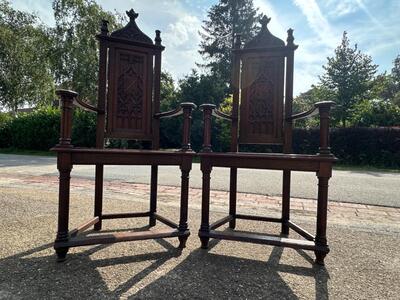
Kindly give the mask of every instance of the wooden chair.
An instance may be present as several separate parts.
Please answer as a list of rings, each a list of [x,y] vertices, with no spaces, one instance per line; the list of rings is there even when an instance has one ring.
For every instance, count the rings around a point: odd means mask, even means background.
[[[179,108],[168,112],[160,112],[160,89],[161,55],[164,48],[161,44],[160,31],[156,31],[155,43],[138,28],[135,21],[139,15],[132,10],[127,13],[130,19],[129,23],[123,28],[112,33],[108,33],[107,21],[103,21],[100,34],[97,36],[100,44],[99,59],[99,82],[97,107],[93,107],[79,99],[76,92],[65,90],[58,90],[62,105],[60,142],[52,150],[57,152],[58,158],[57,166],[60,174],[59,185],[59,198],[58,231],[54,245],[59,261],[65,260],[69,247],[130,241],[174,237],[178,237],[180,243],[179,247],[183,248],[189,235],[187,220],[189,173],[191,169],[193,153],[190,144],[191,114],[196,105],[189,103],[182,103]],[[150,209],[144,212],[104,214],[102,210],[103,194],[103,177],[104,165],[151,165]],[[69,232],[70,173],[73,165],[95,165],[95,185],[94,218]],[[180,219],[178,225],[157,213],[157,178],[159,165],[178,165],[182,173]],[[71,144],[71,133],[73,108],[75,104],[97,114],[96,149],[76,148]],[[138,217],[149,217],[149,227],[156,226],[156,219],[172,229],[149,230],[140,232],[130,232],[107,234],[92,234],[85,236],[77,235],[93,225],[95,231],[101,230],[103,220],[122,218],[135,218]],[[182,150],[176,151],[159,151],[159,126],[161,118],[178,116],[184,114]],[[144,141],[151,142],[151,150],[136,150],[104,149],[104,138],[113,138]]]
[[[200,154],[203,177],[202,188],[202,218],[199,232],[202,248],[206,249],[210,238],[222,239],[296,248],[315,251],[317,264],[322,264],[329,249],[326,236],[328,188],[328,181],[331,176],[332,166],[336,159],[330,152],[329,141],[329,111],[334,102],[319,102],[308,112],[292,115],[293,85],[293,66],[294,52],[298,46],[294,44],[293,29],[288,30],[287,44],[270,33],[266,25],[271,20],[265,17],[261,20],[262,28],[258,35],[242,47],[239,34],[236,38],[233,53],[233,106],[231,115],[224,114],[211,104],[200,105],[204,115],[204,139],[202,151]],[[283,170],[282,215],[278,218],[240,214],[236,212],[237,168],[270,169]],[[299,171],[316,172],[318,179],[318,199],[316,235],[311,234],[294,223],[290,219],[290,191],[291,171]],[[223,167],[230,168],[230,180],[229,215],[210,225],[209,220],[210,192],[210,174],[213,167]],[[292,130],[294,121],[303,118],[319,114],[320,118],[320,152],[314,155],[292,154]],[[212,153],[211,148],[211,116],[231,121],[231,153]],[[235,229],[237,219],[264,221],[281,223],[281,237],[240,232],[235,230],[217,231],[217,228],[229,222],[229,228]],[[283,153],[252,153],[238,152],[240,144],[267,144],[282,145]],[[288,239],[289,229],[294,230],[306,240]]]

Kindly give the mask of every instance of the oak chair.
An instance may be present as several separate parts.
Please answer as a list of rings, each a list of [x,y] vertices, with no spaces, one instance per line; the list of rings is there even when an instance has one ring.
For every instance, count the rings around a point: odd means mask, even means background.
[[[69,90],[58,90],[57,93],[61,99],[61,129],[59,143],[52,150],[57,152],[57,166],[60,174],[59,185],[59,197],[58,230],[54,246],[59,261],[64,260],[70,247],[128,241],[175,237],[180,241],[179,247],[183,248],[189,235],[187,220],[189,173],[191,169],[193,153],[190,144],[191,113],[196,106],[192,103],[182,103],[179,108],[168,112],[160,112],[160,90],[161,54],[164,48],[161,44],[160,31],[156,31],[155,43],[139,29],[135,21],[138,15],[132,9],[127,14],[131,20],[126,26],[109,34],[107,21],[102,21],[101,32],[97,37],[99,41],[99,71],[97,108],[79,99],[77,93]],[[128,213],[102,213],[103,195],[103,179],[104,165],[151,165],[150,207],[148,211]],[[69,231],[70,173],[73,165],[95,165],[95,182],[94,217],[74,230]],[[178,225],[157,213],[157,191],[158,169],[159,165],[175,165],[181,168],[181,194],[180,219]],[[97,114],[96,148],[75,148],[71,143],[72,116],[74,104]],[[151,229],[139,232],[121,232],[109,234],[96,233],[85,236],[78,235],[93,225],[96,232],[101,230],[103,220],[122,218],[136,218],[138,217],[149,217],[149,227],[155,226],[157,220],[171,228],[155,230]],[[177,116],[183,114],[183,128],[182,149],[175,151],[159,151],[159,133],[160,119]],[[105,138],[113,138],[151,142],[151,150],[104,149]]]
[[[326,255],[329,251],[326,236],[328,189],[328,182],[332,172],[332,166],[336,159],[330,152],[329,141],[329,129],[330,109],[334,103],[328,101],[316,103],[313,109],[303,113],[292,115],[294,52],[298,46],[294,44],[293,29],[288,29],[287,44],[270,33],[267,27],[270,19],[265,16],[261,21],[261,31],[242,48],[240,34],[236,36],[233,52],[233,71],[232,75],[233,97],[232,115],[224,114],[211,104],[204,104],[199,107],[203,110],[204,131],[202,152],[198,154],[201,160],[201,170],[203,174],[202,189],[202,218],[199,232],[202,248],[207,249],[210,238],[222,239],[296,248],[315,251],[316,263],[323,264]],[[237,182],[237,168],[270,169],[283,170],[282,213],[280,218],[240,214],[236,212]],[[291,171],[316,172],[318,179],[318,194],[316,235],[311,234],[290,220],[290,191]],[[224,167],[230,169],[229,215],[211,224],[209,222],[210,192],[210,175],[213,167]],[[294,121],[318,114],[320,118],[320,142],[319,153],[314,155],[292,154],[292,130]],[[224,119],[231,123],[231,144],[229,153],[213,153],[211,142],[211,116]],[[252,220],[281,223],[281,236],[276,236],[240,232],[234,230],[238,219]],[[238,152],[241,144],[254,144],[281,145],[284,153],[254,153]],[[290,228],[302,236],[304,240],[287,238]],[[229,222],[230,231],[218,231],[217,228]]]

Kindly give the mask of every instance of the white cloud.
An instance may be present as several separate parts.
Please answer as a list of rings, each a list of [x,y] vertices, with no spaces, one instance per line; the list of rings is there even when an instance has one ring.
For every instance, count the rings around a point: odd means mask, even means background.
[[[341,17],[355,12],[359,10],[359,6],[355,0],[329,0],[325,2],[324,1],[325,7],[326,7],[328,11],[328,15],[332,17]]]
[[[198,46],[200,42],[200,38],[198,31],[201,26],[201,21],[196,16],[185,14],[176,22],[169,24],[163,38],[168,45],[168,47],[165,52],[164,68],[174,74],[173,75],[174,79],[182,78],[185,74],[189,73],[190,69],[195,68],[195,63],[201,61],[201,57],[198,51]]]
[[[279,17],[274,8],[267,0],[254,0],[254,6],[258,8],[260,12],[266,15],[272,19],[268,25],[268,27],[272,33],[282,39],[285,39],[286,33],[287,28],[285,29],[282,25],[282,21]]]
[[[294,4],[299,7],[303,14],[306,18],[309,26],[319,37],[326,45],[331,47],[336,44],[336,38],[327,19],[323,15],[316,1],[314,0],[294,0]]]

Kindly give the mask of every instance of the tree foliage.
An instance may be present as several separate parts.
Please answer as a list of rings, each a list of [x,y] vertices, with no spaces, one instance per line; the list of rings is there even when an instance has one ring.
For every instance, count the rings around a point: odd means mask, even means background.
[[[78,92],[81,97],[92,103],[96,103],[97,93],[98,59],[98,42],[95,36],[99,33],[101,20],[107,20],[109,23],[109,29],[114,30],[120,26],[118,19],[118,15],[103,10],[101,6],[92,0],[54,0],[53,5],[54,14],[56,25],[53,31],[54,53],[53,59],[55,80],[59,86],[72,89]]]
[[[15,10],[11,6],[9,2],[1,0],[0,3],[0,102],[1,106],[15,112],[25,104],[38,105],[49,103],[53,97],[54,91],[53,80],[51,74],[51,67],[49,59],[49,52],[50,40],[48,35],[48,31],[44,25],[40,24],[38,19],[35,15]]]
[[[323,66],[325,73],[320,78],[321,84],[330,91],[330,95],[337,104],[334,114],[337,120],[340,119],[342,127],[345,127],[347,122],[350,118],[355,105],[364,99],[368,97],[368,92],[370,91],[372,79],[373,79],[377,69],[377,65],[373,64],[371,56],[364,54],[357,48],[357,44],[351,48],[346,32],[344,32],[341,44],[336,48],[334,57],[328,57],[327,65]]]
[[[400,107],[392,103],[393,102],[377,99],[375,100],[365,100],[358,104],[355,109],[352,116],[351,122],[354,126],[365,127],[377,127],[396,126],[400,126]]]
[[[203,32],[200,33],[202,39],[199,52],[203,57],[206,62],[203,66],[207,67],[213,74],[217,74],[222,78],[224,82],[229,83],[231,75],[231,51],[233,43],[233,38],[236,33],[240,33],[242,37],[242,41],[247,42],[257,33],[258,23],[262,16],[254,6],[252,0],[221,0],[211,7],[208,12],[208,19],[204,21],[202,26]]]

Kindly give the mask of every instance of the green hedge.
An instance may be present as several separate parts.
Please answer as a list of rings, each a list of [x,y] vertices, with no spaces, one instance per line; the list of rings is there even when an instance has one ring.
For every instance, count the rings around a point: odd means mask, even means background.
[[[331,129],[331,143],[332,151],[340,160],[340,164],[363,165],[368,165],[380,167],[400,168],[400,128],[355,128]],[[23,114],[13,118],[0,114],[0,148],[13,148],[35,150],[47,150],[57,144],[59,136],[60,110],[52,108],[46,108],[27,114]],[[72,143],[76,146],[93,147],[95,143],[95,131],[96,115],[76,109],[74,113]],[[319,140],[319,129],[294,129],[293,145],[295,153],[305,153],[312,154],[318,152]],[[181,118],[173,120],[161,120],[161,147],[166,148],[176,148],[180,146],[182,130]],[[229,147],[229,127],[222,123],[214,122],[212,143],[215,151],[226,151]],[[194,114],[192,130],[192,144],[196,151],[200,149],[202,142],[202,129],[201,114],[198,112]],[[111,141],[111,146],[116,147],[139,148],[148,146],[131,142]],[[273,148],[256,146],[245,146],[240,149],[246,151],[263,151],[268,152],[281,150],[277,147]]]
[[[400,128],[396,127],[368,128],[341,128],[331,129],[330,139],[331,143],[331,149],[335,156],[340,159],[339,163],[343,164],[358,165],[367,165],[381,167],[400,168]],[[295,129],[293,143],[295,153],[307,153],[311,154],[318,152],[319,142],[319,130],[315,129],[310,130],[300,129]]]
[[[0,123],[0,148],[10,148],[34,150],[48,150],[58,143],[60,126],[60,110],[55,108],[43,108],[30,113],[21,114],[14,118],[7,118]],[[86,146],[91,147],[95,145],[95,115],[77,109],[74,112],[72,143],[77,146]]]

